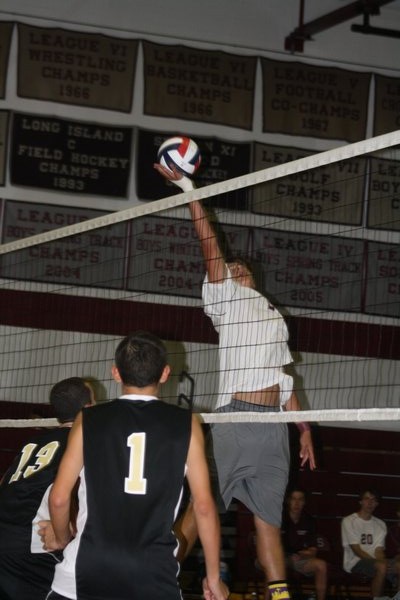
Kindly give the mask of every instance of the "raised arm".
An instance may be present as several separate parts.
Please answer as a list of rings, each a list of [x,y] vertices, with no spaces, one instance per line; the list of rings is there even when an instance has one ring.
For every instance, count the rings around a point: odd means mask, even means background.
[[[208,276],[210,283],[215,283],[224,279],[227,271],[224,258],[218,242],[217,236],[207,214],[200,201],[193,201],[189,203],[189,208],[194,226],[200,242]],[[156,163],[154,167],[164,178],[172,182],[186,192],[194,189],[193,182],[187,177],[185,177],[175,169],[173,171],[165,168],[161,165]]]

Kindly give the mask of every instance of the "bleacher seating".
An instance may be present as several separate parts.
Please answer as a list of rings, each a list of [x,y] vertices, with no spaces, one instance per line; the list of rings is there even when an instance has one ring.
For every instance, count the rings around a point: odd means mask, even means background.
[[[298,450],[298,435],[295,427],[291,425],[292,464],[290,478],[290,484],[298,485],[308,492],[307,511],[317,519],[318,531],[324,544],[321,556],[334,565],[334,571],[331,577],[330,595],[342,598],[369,598],[369,585],[365,578],[347,574],[342,571],[342,550],[340,530],[341,518],[358,510],[358,494],[369,487],[375,489],[383,496],[374,514],[390,525],[396,520],[396,510],[400,502],[400,432],[358,429],[342,427],[316,426],[312,428],[318,467],[314,472],[307,468],[299,469]],[[249,560],[249,535],[253,529],[252,517],[245,507],[239,505],[237,513],[237,545],[235,573],[238,580],[250,581],[256,574]],[[292,588],[308,597],[312,588],[306,578],[302,578],[292,574]],[[387,593],[392,596],[394,592],[388,588]]]

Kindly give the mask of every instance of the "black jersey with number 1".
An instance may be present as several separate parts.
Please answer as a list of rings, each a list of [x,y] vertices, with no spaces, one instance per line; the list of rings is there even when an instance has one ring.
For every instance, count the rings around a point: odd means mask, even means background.
[[[125,396],[119,399],[83,411],[83,449],[84,465],[79,492],[78,532],[76,538],[64,549],[64,561],[57,566],[53,589],[60,594],[80,600],[116,599],[121,600],[179,600],[181,596],[177,580],[178,564],[175,557],[177,542],[172,530],[182,494],[186,461],[191,431],[191,411],[156,400]]]

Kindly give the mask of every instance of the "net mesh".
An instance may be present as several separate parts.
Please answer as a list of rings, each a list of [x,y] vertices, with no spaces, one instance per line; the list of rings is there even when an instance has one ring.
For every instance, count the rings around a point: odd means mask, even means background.
[[[2,313],[1,338],[1,401],[46,403],[51,386],[62,378],[76,375],[96,378],[109,399],[119,393],[109,374],[116,345],[122,336],[136,329],[148,329],[165,339],[174,373],[161,392],[166,401],[181,401],[203,415],[204,421],[235,420],[234,414],[218,415],[213,412],[218,388],[218,336],[202,310],[201,289],[205,271],[201,250],[186,205],[200,199],[212,213],[225,256],[250,258],[255,266],[259,289],[277,306],[287,321],[294,364],[287,368],[309,421],[398,421],[400,378],[398,363],[400,352],[398,330],[400,314],[399,230],[400,131],[309,156],[303,151],[288,157],[278,148],[255,144],[255,164],[262,167],[284,157],[287,162],[189,192],[179,194],[174,187],[165,188],[167,197],[114,213],[68,207],[52,207],[20,201],[4,202],[0,253]],[[304,414],[291,413],[238,415],[248,420],[304,420]],[[33,222],[38,235],[30,235]]]

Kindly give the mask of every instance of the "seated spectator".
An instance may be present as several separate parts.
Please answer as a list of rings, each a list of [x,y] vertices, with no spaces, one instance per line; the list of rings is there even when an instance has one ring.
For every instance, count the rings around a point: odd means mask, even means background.
[[[301,489],[297,488],[292,488],[287,495],[282,524],[282,539],[287,562],[287,566],[297,572],[310,577],[314,577],[317,600],[325,600],[327,589],[327,564],[325,560],[317,557],[317,539],[316,524],[314,518],[304,511],[306,500],[305,492]]]
[[[343,518],[341,527],[342,541],[344,552],[343,567],[346,572],[364,575],[371,579],[371,596],[375,599],[382,597],[386,579],[393,581],[393,577],[398,578],[400,564],[386,558],[385,551],[385,541],[387,530],[386,524],[382,520],[377,518],[373,514],[379,502],[379,496],[375,490],[366,490],[359,495],[360,510]]]

